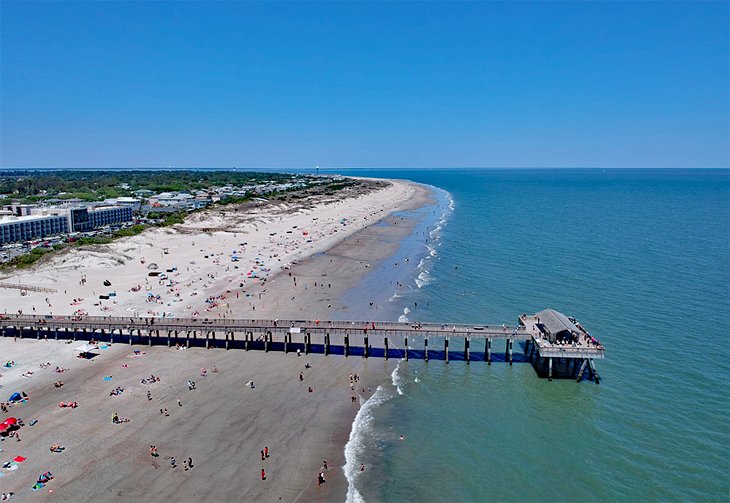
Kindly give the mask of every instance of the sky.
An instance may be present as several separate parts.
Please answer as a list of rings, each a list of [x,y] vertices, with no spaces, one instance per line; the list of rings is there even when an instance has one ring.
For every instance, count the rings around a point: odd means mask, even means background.
[[[377,167],[730,167],[730,2],[447,2],[256,3],[252,2],[22,2],[0,1],[0,167],[118,168],[123,167],[231,167],[248,168]]]

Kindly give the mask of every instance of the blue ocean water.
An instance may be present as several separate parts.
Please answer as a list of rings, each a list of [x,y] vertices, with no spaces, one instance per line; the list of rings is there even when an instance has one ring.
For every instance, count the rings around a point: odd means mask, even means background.
[[[342,174],[409,179],[439,188],[439,205],[423,211],[421,225],[399,253],[413,258],[406,288],[379,285],[393,294],[381,314],[421,321],[515,323],[518,315],[552,307],[575,317],[607,347],[607,359],[597,362],[602,383],[539,379],[528,363],[494,364],[413,360],[401,363],[390,384],[383,385],[362,409],[349,450],[349,458],[368,469],[351,473],[350,501],[503,501],[730,500],[730,337],[730,170],[546,170],[350,170]]]

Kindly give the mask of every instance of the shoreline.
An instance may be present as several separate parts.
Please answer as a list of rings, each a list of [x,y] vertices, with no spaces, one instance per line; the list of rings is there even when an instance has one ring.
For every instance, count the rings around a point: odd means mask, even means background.
[[[173,496],[184,499],[206,497],[223,501],[242,497],[254,500],[280,498],[284,501],[343,501],[348,489],[348,482],[344,473],[345,457],[344,447],[350,436],[355,416],[362,405],[381,385],[389,380],[397,363],[362,359],[308,355],[305,360],[312,363],[312,370],[303,370],[305,358],[268,354],[265,358],[255,353],[243,355],[236,351],[223,353],[198,349],[184,350],[186,357],[181,360],[174,349],[154,348],[145,356],[165,379],[179,381],[170,392],[161,397],[171,411],[176,407],[172,395],[186,392],[184,374],[195,376],[195,367],[217,365],[220,369],[217,379],[227,373],[226,379],[211,392],[216,396],[214,403],[196,398],[193,404],[200,409],[187,417],[188,421],[201,426],[206,421],[199,416],[212,409],[223,418],[190,431],[176,424],[175,431],[186,440],[185,447],[204,454],[207,443],[195,439],[196,433],[218,436],[241,416],[255,427],[246,436],[265,437],[267,429],[279,429],[279,435],[269,434],[269,445],[277,438],[285,440],[275,447],[277,452],[284,452],[287,459],[271,463],[266,478],[278,481],[273,493],[270,484],[264,486],[248,471],[245,480],[232,482],[228,488],[210,488],[206,495],[198,494],[197,489],[184,483],[172,491],[148,479],[138,467],[115,469],[127,475],[121,481],[117,475],[107,482],[110,466],[86,465],[83,473],[76,473],[67,465],[52,471],[60,479],[64,474],[71,480],[55,486],[54,499],[94,499],[99,493],[84,486],[83,478],[91,476],[106,484],[104,492],[156,500]],[[392,214],[426,205],[433,200],[425,187],[409,184],[419,189],[412,192],[406,204],[400,204],[386,215],[338,240],[334,245],[268,277],[265,283],[249,287],[248,297],[229,300],[228,309],[239,317],[264,317],[268,314],[283,318],[316,317],[344,316],[346,309],[340,302],[372,269],[366,265],[376,264],[391,256],[413,229],[414,222]],[[39,380],[17,378],[21,371],[40,371],[27,351],[50,361],[59,357],[57,345],[48,341],[0,341],[3,354],[13,355],[17,361],[25,360],[19,367],[3,374],[4,391],[21,383],[31,397],[30,406],[22,412],[26,423],[30,419],[25,410],[40,416],[31,433],[27,427],[22,429],[23,442],[16,445],[34,453],[33,458],[47,457],[47,446],[40,446],[32,437],[46,437],[42,418],[50,413],[55,417],[67,411],[58,408],[56,399],[62,394],[76,395],[86,388],[97,388],[97,384],[84,386],[81,382],[77,391],[70,381],[61,388],[66,394],[49,387],[51,376],[38,386]],[[132,421],[143,423],[142,431],[125,424],[120,427],[137,431],[138,440],[132,456],[138,463],[149,465],[149,459],[138,451],[144,451],[153,415],[143,413],[147,401],[133,379],[126,384],[141,403],[120,414],[134,416]],[[78,361],[97,370],[88,375],[89,381],[98,380],[130,355],[131,349],[116,343],[111,350],[90,362]],[[230,463],[241,465],[239,451],[249,452],[244,464],[250,464],[255,439],[242,440],[238,449],[228,452],[229,439],[224,436],[213,441],[219,451],[215,456],[224,458]],[[235,404],[241,394],[251,390],[240,390],[253,374],[256,381],[256,390],[267,389],[265,400],[256,402],[253,410],[239,410]],[[352,405],[347,375],[351,372],[359,374],[364,385],[357,393],[359,406]],[[296,377],[301,370],[307,373],[306,382],[314,385],[314,393],[293,391],[300,387]],[[212,482],[228,469],[222,463],[206,460],[206,465],[217,468],[207,474]],[[326,473],[327,483],[317,487],[316,478],[322,459],[327,459],[329,468]],[[114,446],[122,451],[131,449],[135,435],[127,435]],[[70,454],[72,445],[80,440],[72,435],[65,441]],[[118,398],[102,396],[98,408],[104,408],[104,403]],[[102,358],[115,353],[114,361],[102,365]],[[257,302],[259,292],[263,302],[254,312],[252,301]],[[289,283],[289,272],[298,279],[296,287]],[[176,448],[176,441],[168,440],[165,450]],[[162,445],[165,430],[154,433]],[[313,285],[318,277],[329,282],[326,291],[319,280]],[[235,405],[223,407],[218,404],[222,400],[230,401]],[[57,349],[46,353],[40,349],[44,346]],[[19,478],[3,476],[3,483]],[[282,424],[277,428],[270,424],[272,419]],[[162,463],[155,471],[170,469]],[[77,363],[67,355],[63,362]],[[317,276],[329,266],[327,276]],[[139,488],[147,488],[145,493],[134,493]],[[108,418],[98,417],[106,427]],[[83,457],[94,459],[94,455],[87,452]],[[8,380],[9,374],[16,374],[16,379]],[[51,427],[59,427],[61,423],[51,422]],[[15,487],[20,491],[30,490],[25,487]],[[288,302],[293,290],[295,300]],[[369,246],[361,246],[364,238]],[[373,392],[361,392],[369,387]],[[64,344],[63,351],[70,352]]]

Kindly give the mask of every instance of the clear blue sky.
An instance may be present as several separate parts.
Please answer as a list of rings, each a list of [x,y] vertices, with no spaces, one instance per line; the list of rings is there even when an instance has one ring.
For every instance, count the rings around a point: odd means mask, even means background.
[[[195,167],[308,167],[313,166],[442,167],[728,167],[730,163],[729,2],[364,3],[22,2],[1,1],[0,167]]]

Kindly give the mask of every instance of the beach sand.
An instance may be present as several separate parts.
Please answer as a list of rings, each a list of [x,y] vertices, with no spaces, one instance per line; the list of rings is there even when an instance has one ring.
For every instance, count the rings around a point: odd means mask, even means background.
[[[0,340],[0,360],[15,360],[16,367],[0,369],[0,401],[16,391],[25,391],[31,399],[0,415],[22,418],[27,426],[20,428],[21,443],[10,437],[0,443],[0,461],[9,461],[19,455],[28,458],[14,470],[0,469],[1,492],[16,492],[14,500],[102,501],[122,499],[156,501],[344,501],[347,488],[344,466],[344,447],[360,403],[388,379],[398,362],[352,357],[215,350],[136,347],[116,343],[91,360],[76,358],[73,349],[79,344],[7,338]],[[136,259],[114,263],[113,252],[144,242],[148,264],[158,252],[162,263],[169,258],[159,248],[192,249],[191,254],[174,253],[177,264],[199,260],[198,254],[222,253],[227,263],[200,260],[195,276],[217,276],[194,284],[199,294],[185,300],[196,305],[186,310],[180,302],[158,308],[182,317],[198,311],[209,317],[326,319],[347,317],[347,308],[339,302],[343,294],[359,281],[377,261],[387,259],[412,228],[412,221],[388,214],[428,203],[428,190],[405,182],[395,182],[386,190],[319,208],[311,214],[296,210],[274,217],[259,208],[258,217],[272,222],[246,231],[247,247],[238,263],[255,264],[256,251],[267,251],[277,265],[298,261],[287,269],[271,270],[264,278],[238,286],[249,268],[230,268],[230,242],[241,241],[241,233],[217,231],[204,235],[178,230],[163,240],[168,230],[156,230],[113,244],[105,252],[83,251],[83,261],[74,255],[55,260],[55,265],[77,264],[53,273],[53,263],[12,278],[16,283],[49,285],[59,291],[54,294],[33,293],[25,297],[2,290],[3,308],[28,312],[33,300],[51,295],[54,313],[70,313],[78,307],[62,308],[65,300],[82,297],[108,277],[118,292],[113,314],[151,311],[143,297],[122,288],[144,281],[148,269]],[[312,219],[331,220],[307,231],[319,236],[312,247],[292,246],[285,231]],[[34,494],[31,488],[39,475],[49,469],[56,478]],[[184,295],[196,290],[183,284],[196,278],[180,273],[178,291]],[[350,388],[350,372],[362,376],[354,394]],[[317,486],[317,476],[326,458],[325,484]],[[139,380],[153,373],[162,381],[144,385]],[[59,401],[78,401],[77,409],[59,408]],[[61,454],[48,451],[53,442],[67,447]],[[114,411],[131,422],[111,424]],[[270,243],[272,231],[285,236],[281,243]],[[185,472],[182,460],[193,457],[193,468]],[[259,453],[267,445],[271,456],[262,462]],[[149,456],[149,445],[157,445],[160,457]],[[86,286],[77,285],[81,269],[86,276]],[[118,385],[126,390],[119,396],[109,396]],[[187,380],[195,380],[196,390],[188,390]],[[170,456],[175,456],[178,468],[170,468]],[[219,297],[214,304],[204,302],[206,297]],[[60,374],[53,371],[56,366],[70,369]],[[93,315],[94,303],[83,301]],[[140,349],[145,354],[133,357],[133,349]],[[52,384],[59,379],[65,383],[60,389]],[[39,368],[39,364],[50,361],[51,368]],[[266,469],[266,481],[261,480],[261,468]],[[245,384],[254,381],[254,390]]]

